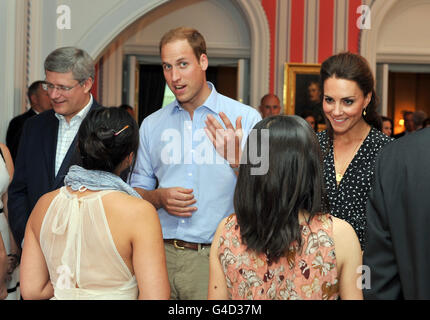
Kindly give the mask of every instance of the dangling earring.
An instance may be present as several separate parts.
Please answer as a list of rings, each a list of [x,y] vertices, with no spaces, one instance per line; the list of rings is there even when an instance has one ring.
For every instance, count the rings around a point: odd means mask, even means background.
[[[363,116],[366,116],[367,112],[366,113],[367,108],[367,106],[363,111]]]

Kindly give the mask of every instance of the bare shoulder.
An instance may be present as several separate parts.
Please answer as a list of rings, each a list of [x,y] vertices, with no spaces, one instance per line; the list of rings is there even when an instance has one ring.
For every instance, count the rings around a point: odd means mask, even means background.
[[[58,194],[60,192],[60,188],[55,190],[47,193],[40,197],[38,201],[32,211],[29,218],[29,222],[28,223],[33,227],[40,227],[47,211],[53,200]]]
[[[56,189],[56,190],[49,192],[40,197],[37,203],[36,204],[35,209],[48,209],[49,206],[54,198],[59,194],[60,190],[61,189]]]
[[[135,221],[141,219],[150,219],[152,215],[158,217],[157,211],[154,206],[146,200],[132,196],[122,192],[112,192],[103,197],[103,202],[106,208],[107,208],[112,212],[120,212],[124,217],[126,216]]]
[[[341,239],[345,237],[351,237],[356,236],[355,231],[351,225],[349,223],[342,219],[337,218],[333,216],[331,216],[333,223],[333,237]]]
[[[333,237],[335,244],[336,255],[339,261],[343,261],[357,254],[361,254],[361,249],[359,241],[356,233],[352,226],[347,222],[341,219],[332,216],[333,222]]]

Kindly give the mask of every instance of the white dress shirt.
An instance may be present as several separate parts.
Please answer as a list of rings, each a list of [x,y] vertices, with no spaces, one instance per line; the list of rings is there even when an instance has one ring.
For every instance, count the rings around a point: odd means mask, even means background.
[[[90,93],[90,99],[87,105],[77,114],[68,122],[66,120],[64,116],[56,113],[55,114],[59,121],[58,135],[57,142],[56,154],[55,163],[55,176],[57,175],[63,161],[76,135],[83,120],[89,111],[91,106],[93,102],[93,98]]]

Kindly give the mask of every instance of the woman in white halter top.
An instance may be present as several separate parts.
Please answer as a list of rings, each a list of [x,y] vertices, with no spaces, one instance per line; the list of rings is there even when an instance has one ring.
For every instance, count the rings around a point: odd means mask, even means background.
[[[27,223],[21,266],[21,292],[24,299],[116,299],[168,299],[170,294],[161,228],[157,212],[149,202],[131,195],[134,191],[118,177],[123,170],[131,165],[138,146],[138,126],[132,117],[124,110],[117,108],[101,108],[91,111],[82,123],[78,133],[78,146],[82,160],[82,167],[72,166],[65,180],[66,186],[42,196],[36,205]]]

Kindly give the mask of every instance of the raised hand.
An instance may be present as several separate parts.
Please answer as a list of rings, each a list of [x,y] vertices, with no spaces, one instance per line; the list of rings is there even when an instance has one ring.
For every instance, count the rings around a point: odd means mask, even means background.
[[[227,116],[221,111],[219,115],[225,125],[226,129],[211,115],[209,114],[205,123],[207,127],[204,128],[207,135],[214,146],[218,154],[226,160],[228,161],[231,167],[239,167],[240,158],[242,153],[241,147],[241,143],[243,136],[243,132],[241,122],[242,117],[240,115],[236,120],[236,127],[235,129]]]

